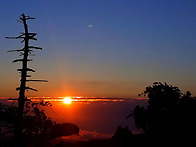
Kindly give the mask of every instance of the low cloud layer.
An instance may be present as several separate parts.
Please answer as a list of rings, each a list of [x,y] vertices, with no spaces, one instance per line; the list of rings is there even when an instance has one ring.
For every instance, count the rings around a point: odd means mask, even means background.
[[[112,135],[108,135],[99,133],[95,131],[92,131],[80,130],[79,135],[74,134],[74,135],[59,137],[51,141],[52,144],[56,144],[60,142],[68,142],[83,141],[87,141],[97,139],[107,139],[112,137]]]

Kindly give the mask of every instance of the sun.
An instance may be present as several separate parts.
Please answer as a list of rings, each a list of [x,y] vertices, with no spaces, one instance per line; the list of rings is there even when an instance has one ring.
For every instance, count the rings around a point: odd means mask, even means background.
[[[67,97],[66,96],[63,100],[63,103],[67,104],[71,104],[72,100],[71,98]]]

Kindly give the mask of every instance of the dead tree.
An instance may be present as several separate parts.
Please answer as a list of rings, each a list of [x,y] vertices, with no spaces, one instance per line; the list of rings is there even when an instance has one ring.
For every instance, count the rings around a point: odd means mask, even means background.
[[[32,59],[29,59],[28,56],[33,54],[31,53],[35,51],[33,50],[42,50],[42,48],[40,47],[30,46],[29,43],[30,40],[38,40],[34,37],[38,34],[36,33],[29,33],[27,22],[27,20],[34,19],[36,19],[28,16],[27,17],[24,13],[20,16],[20,20],[17,20],[24,25],[24,33],[20,33],[20,35],[16,37],[5,37],[8,39],[22,39],[21,43],[24,43],[24,48],[20,49],[10,50],[7,52],[19,52],[20,54],[23,58],[14,60],[13,63],[16,62],[22,62],[22,67],[23,68],[16,70],[20,72],[21,76],[20,83],[20,87],[16,88],[17,91],[19,91],[19,97],[18,99],[14,99],[18,101],[18,121],[17,121],[15,134],[18,141],[21,141],[22,139],[23,121],[23,117],[25,101],[28,101],[27,97],[25,95],[25,91],[28,90],[37,91],[36,89],[26,86],[26,82],[48,82],[45,80],[38,80],[26,79],[32,76],[27,74],[29,73],[27,72],[34,72],[36,71],[28,67],[28,62],[32,61]]]

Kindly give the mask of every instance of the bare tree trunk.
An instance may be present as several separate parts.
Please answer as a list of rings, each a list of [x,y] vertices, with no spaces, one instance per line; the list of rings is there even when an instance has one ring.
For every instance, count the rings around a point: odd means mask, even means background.
[[[23,129],[23,114],[24,110],[25,96],[26,81],[27,73],[27,65],[28,53],[29,47],[28,49],[29,40],[28,27],[26,23],[26,19],[24,14],[23,13],[22,18],[24,26],[25,34],[24,39],[25,43],[24,50],[24,54],[22,63],[21,78],[20,88],[18,102],[18,119],[16,129],[16,138],[19,142],[21,145],[23,141],[22,133]]]
[[[8,52],[20,52],[20,53],[23,57],[23,59],[17,59],[12,62],[22,62],[22,69],[18,69],[19,72],[21,72],[21,78],[20,87],[16,88],[16,90],[19,90],[19,98],[17,99],[18,101],[18,110],[17,114],[18,116],[16,124],[15,133],[16,140],[18,144],[16,145],[19,146],[24,146],[23,134],[24,116],[24,108],[25,102],[27,99],[25,95],[25,90],[27,89],[35,91],[37,91],[37,90],[26,86],[26,82],[48,82],[45,80],[35,80],[27,79],[27,77],[31,77],[32,76],[28,75],[27,74],[28,71],[35,72],[33,69],[28,68],[28,66],[27,66],[29,61],[33,61],[30,59],[28,59],[28,55],[32,53],[34,51],[31,49],[37,49],[42,50],[42,48],[33,46],[29,46],[29,40],[38,40],[35,38],[36,34],[37,33],[29,33],[28,30],[28,26],[26,21],[29,19],[35,19],[28,16],[25,16],[25,14],[22,14],[19,21],[20,22],[24,25],[24,28],[25,32],[20,35],[16,37],[7,37],[5,38],[12,39],[23,39],[22,44],[24,41],[24,47],[23,49],[11,50]]]

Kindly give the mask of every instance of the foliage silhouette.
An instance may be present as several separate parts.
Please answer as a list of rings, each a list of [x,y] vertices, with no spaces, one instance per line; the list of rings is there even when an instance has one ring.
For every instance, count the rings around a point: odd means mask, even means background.
[[[79,134],[79,127],[73,124],[69,123],[63,123],[61,124],[56,124],[51,127],[50,136],[52,138],[64,136],[68,136],[74,134],[80,135]]]
[[[196,131],[196,118],[195,120],[196,112],[196,99],[195,97],[191,97],[191,93],[189,91],[185,94],[182,94],[178,87],[173,86],[169,86],[167,83],[155,82],[152,86],[146,87],[146,90],[141,94],[139,95],[147,95],[149,99],[147,108],[142,107],[140,106],[136,106],[133,113],[131,115],[134,117],[136,125],[139,129],[143,130],[146,134],[159,137],[163,136],[168,139],[171,139],[175,137],[190,137],[193,133],[193,131],[195,135]]]
[[[41,135],[42,135],[47,132],[48,132],[48,130],[54,123],[51,119],[46,116],[43,110],[39,110],[38,108],[43,102],[35,104],[34,105],[29,102],[25,105],[25,107],[23,115],[23,122],[24,120],[23,126],[22,137],[25,142],[29,142],[31,139],[29,138],[34,138],[34,136]],[[18,109],[14,104],[10,105],[0,104],[0,127],[5,131],[1,131],[1,135],[5,137],[0,139],[2,140],[6,140],[8,138],[10,138],[12,140],[14,140],[17,129]]]
[[[40,106],[50,106],[51,104],[47,102],[41,102],[37,103],[29,102],[25,105],[25,107],[23,115],[23,129],[22,133],[23,145],[24,146],[31,143],[35,144],[35,146],[37,146],[54,138],[62,136],[66,136],[79,133],[79,129],[76,125],[69,123],[57,124],[50,119],[52,118],[47,117],[45,114],[44,110],[39,109]],[[11,144],[11,146],[16,142],[15,133],[17,125],[17,118],[18,113],[17,112],[17,107],[14,105],[4,105],[0,103],[0,146],[4,146],[10,144]]]
[[[129,129],[127,125],[125,128],[122,128],[121,124],[119,127],[118,125],[116,132],[114,134],[113,139],[120,140],[120,141],[129,139],[131,137],[132,133]]]
[[[115,147],[116,146],[126,146],[130,144],[130,140],[132,136],[132,133],[129,129],[127,125],[125,128],[121,128],[123,127],[121,125],[117,127],[117,129],[112,137],[112,139]]]

